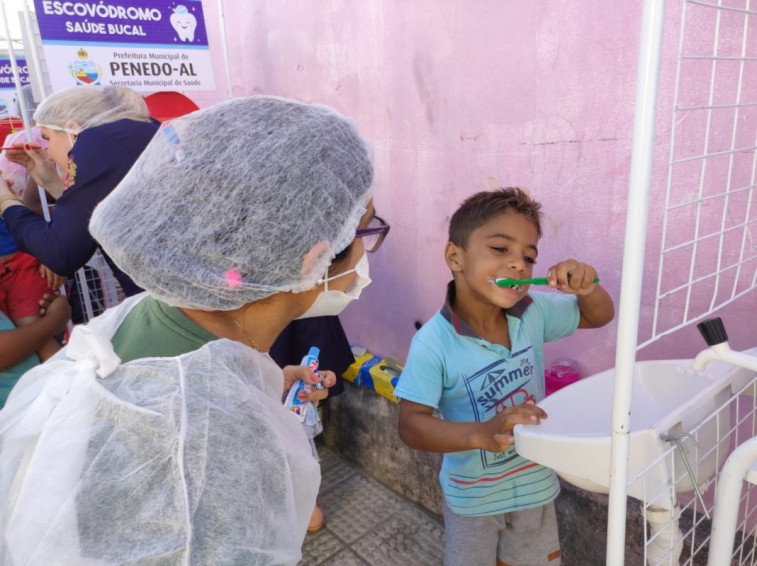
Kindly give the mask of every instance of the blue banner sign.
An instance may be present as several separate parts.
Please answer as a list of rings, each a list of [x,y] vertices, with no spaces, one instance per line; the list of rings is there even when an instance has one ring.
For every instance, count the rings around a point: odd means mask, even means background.
[[[10,59],[6,57],[0,57],[0,117],[6,116],[14,114],[16,97],[16,86]],[[21,85],[25,85],[29,83],[29,72],[25,58],[16,57],[16,61]]]
[[[114,2],[54,0],[34,0],[37,20],[50,76],[54,89],[80,84],[121,84],[141,91],[178,90],[214,90],[213,71],[201,0],[118,0]]]
[[[94,1],[35,0],[36,14],[41,34],[45,42],[67,42],[71,43],[94,42],[111,42],[181,47],[186,46],[208,46],[201,2],[196,0],[126,0],[109,3]]]

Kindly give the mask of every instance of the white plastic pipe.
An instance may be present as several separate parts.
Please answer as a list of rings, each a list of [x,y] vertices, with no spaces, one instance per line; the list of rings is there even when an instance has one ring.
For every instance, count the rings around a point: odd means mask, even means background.
[[[709,551],[708,566],[731,566],[734,538],[736,530],[743,481],[747,472],[757,459],[757,438],[752,438],[736,448],[727,459],[720,473],[715,495],[713,518]]]
[[[715,360],[720,360],[732,365],[757,372],[757,357],[745,354],[731,349],[727,342],[723,342],[712,346],[700,352],[696,357],[693,364],[693,370],[702,371],[709,362]]]
[[[645,246],[649,189],[654,148],[654,132],[662,32],[665,4],[664,0],[645,0],[642,20],[630,175],[618,328],[612,424],[610,486],[608,517],[607,552],[606,566],[622,566],[624,562],[631,398],[637,341]]]
[[[677,506],[673,509],[667,509],[649,505],[646,510],[646,517],[649,527],[649,542],[647,550],[647,564],[651,566],[678,566],[683,548],[683,535],[680,529],[678,517],[681,509]]]

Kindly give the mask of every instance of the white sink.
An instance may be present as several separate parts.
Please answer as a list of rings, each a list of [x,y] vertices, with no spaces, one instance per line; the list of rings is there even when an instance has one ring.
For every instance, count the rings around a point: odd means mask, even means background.
[[[693,360],[661,360],[635,363],[631,413],[628,479],[644,471],[644,481],[633,481],[628,488],[628,495],[668,508],[675,505],[675,492],[688,492],[694,490],[695,482],[689,475],[680,449],[675,450],[673,459],[662,457],[672,445],[661,436],[691,433],[699,444],[698,448],[690,438],[684,438],[683,444],[688,450],[688,461],[699,488],[716,472],[727,456],[729,439],[726,435],[730,427],[729,398],[752,379],[756,373],[720,362],[710,362],[702,373],[691,369]],[[515,448],[522,456],[551,468],[561,477],[580,488],[599,493],[609,493],[611,429],[615,370],[611,369],[581,380],[556,392],[539,403],[549,416],[539,426],[517,425],[514,430]],[[673,474],[677,479],[673,487]]]

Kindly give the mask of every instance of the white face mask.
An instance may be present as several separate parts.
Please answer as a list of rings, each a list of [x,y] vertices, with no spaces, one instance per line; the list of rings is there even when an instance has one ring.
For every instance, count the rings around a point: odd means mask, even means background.
[[[340,314],[351,302],[358,299],[362,291],[371,281],[369,274],[369,265],[367,255],[365,252],[353,269],[352,269],[333,277],[326,277],[317,282],[325,284],[324,290],[319,294],[314,302],[305,313],[296,318],[300,319],[323,316],[332,316]],[[328,290],[328,282],[353,272],[355,272],[357,276],[348,291],[332,290]]]

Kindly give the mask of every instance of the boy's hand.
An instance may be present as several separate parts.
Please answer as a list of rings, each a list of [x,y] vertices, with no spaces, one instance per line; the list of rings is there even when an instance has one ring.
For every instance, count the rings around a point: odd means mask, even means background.
[[[599,328],[610,322],[614,316],[614,307],[612,299],[603,287],[593,281],[597,276],[597,270],[592,266],[573,259],[568,259],[551,267],[548,272],[549,285],[565,293],[576,295],[580,316],[578,328]]]
[[[550,286],[568,294],[583,295],[587,295],[593,291],[596,284],[594,280],[597,276],[597,270],[592,266],[573,259],[568,259],[553,266],[549,269],[547,277],[549,281]]]
[[[304,395],[299,399],[302,401],[311,401],[316,404],[328,397],[328,389],[336,384],[336,376],[333,371],[319,369],[316,373],[308,366],[299,366],[289,365],[282,368],[284,375],[284,399],[289,390],[296,381],[300,379],[306,383],[313,385],[323,383],[325,388],[314,390],[308,395]]]
[[[490,420],[482,423],[482,433],[480,439],[480,448],[495,453],[505,452],[514,442],[512,431],[515,424],[539,424],[543,418],[547,418],[546,412],[529,400],[526,404],[505,409]]]

